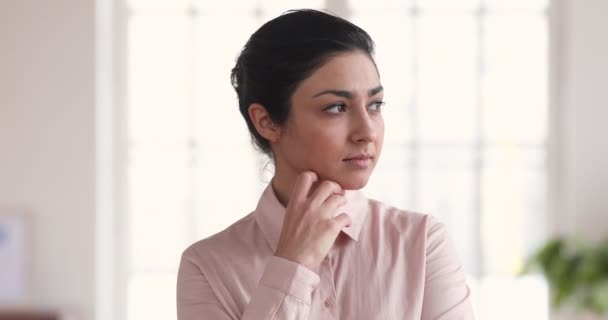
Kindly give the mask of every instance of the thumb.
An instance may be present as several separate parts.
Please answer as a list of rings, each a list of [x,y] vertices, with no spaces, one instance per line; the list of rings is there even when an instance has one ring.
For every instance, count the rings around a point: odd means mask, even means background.
[[[341,229],[345,227],[349,227],[352,225],[352,221],[349,215],[345,213],[341,213],[341,214],[333,218],[338,224],[340,226],[340,230]]]

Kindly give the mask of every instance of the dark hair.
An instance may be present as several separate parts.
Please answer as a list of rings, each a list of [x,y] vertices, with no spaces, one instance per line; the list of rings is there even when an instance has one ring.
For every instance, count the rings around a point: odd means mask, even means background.
[[[248,108],[253,103],[258,103],[264,106],[274,124],[283,125],[287,120],[291,104],[291,97],[297,86],[330,58],[340,53],[352,51],[360,51],[368,54],[373,62],[374,46],[373,40],[365,31],[348,21],[333,15],[315,10],[305,9],[288,11],[261,26],[249,39],[242,50],[231,73],[231,82],[238,96],[240,111],[246,122],[253,141],[261,151],[272,157],[270,143],[258,133],[248,114]]]

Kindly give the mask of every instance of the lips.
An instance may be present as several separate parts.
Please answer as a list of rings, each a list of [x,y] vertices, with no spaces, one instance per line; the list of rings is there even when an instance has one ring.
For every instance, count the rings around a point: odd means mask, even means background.
[[[373,158],[373,156],[366,154],[358,154],[360,155],[356,155],[356,156],[344,159],[343,161],[354,160],[365,160]]]
[[[372,156],[368,154],[361,154],[342,160],[346,164],[347,168],[354,170],[365,170],[371,167],[372,165]]]

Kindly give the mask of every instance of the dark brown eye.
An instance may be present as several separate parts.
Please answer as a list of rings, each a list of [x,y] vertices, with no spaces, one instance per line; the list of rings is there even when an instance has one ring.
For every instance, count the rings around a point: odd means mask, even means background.
[[[324,109],[325,112],[332,113],[337,113],[344,112],[345,108],[345,105],[340,103],[336,103],[338,104],[334,104]]]
[[[380,111],[382,106],[386,104],[385,103],[384,101],[375,101],[370,104],[370,108],[374,111]]]

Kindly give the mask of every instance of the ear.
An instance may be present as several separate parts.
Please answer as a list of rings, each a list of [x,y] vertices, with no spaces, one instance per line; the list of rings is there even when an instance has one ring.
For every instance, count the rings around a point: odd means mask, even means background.
[[[281,134],[280,126],[276,125],[272,120],[269,115],[266,109],[262,104],[254,103],[249,106],[248,111],[249,116],[253,123],[257,131],[261,136],[265,138],[271,142],[277,142]]]

